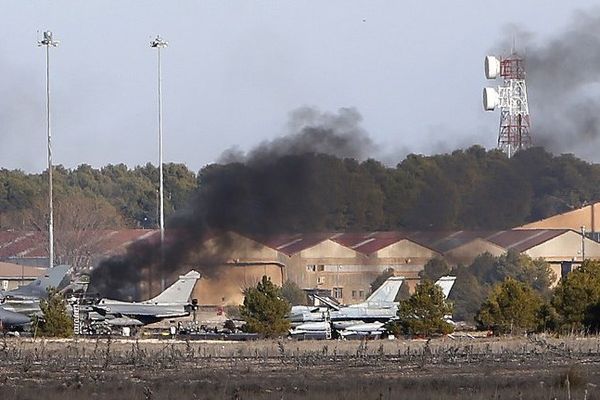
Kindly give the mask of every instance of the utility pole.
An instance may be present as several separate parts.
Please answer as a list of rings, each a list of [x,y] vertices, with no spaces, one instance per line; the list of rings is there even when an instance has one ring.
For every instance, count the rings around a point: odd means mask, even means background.
[[[581,244],[582,262],[585,261],[585,234],[586,230],[585,226],[581,226],[582,243]]]
[[[159,217],[160,239],[160,243],[161,265],[164,261],[164,202],[163,167],[163,152],[162,115],[162,81],[161,58],[161,49],[168,47],[168,42],[165,41],[158,35],[150,44],[151,47],[157,49],[157,72],[158,80],[157,84],[158,96],[158,141],[159,163]],[[164,286],[164,278],[161,273],[161,286]]]
[[[46,47],[46,91],[47,113],[47,144],[48,172],[49,194],[49,198],[48,202],[49,206],[48,232],[49,236],[49,268],[53,268],[54,264],[54,251],[53,228],[53,185],[52,171],[53,173],[52,160],[51,131],[51,113],[50,90],[50,47],[57,47],[60,42],[53,40],[53,36],[51,31],[45,31],[43,34],[43,39],[37,43],[39,47],[44,46]]]

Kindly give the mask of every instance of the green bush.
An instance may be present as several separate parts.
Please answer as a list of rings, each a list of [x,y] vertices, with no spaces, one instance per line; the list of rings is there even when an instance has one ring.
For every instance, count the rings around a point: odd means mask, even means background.
[[[307,305],[307,298],[306,294],[295,282],[288,280],[282,285],[281,289],[281,293],[282,297],[288,301],[292,305]]]
[[[442,289],[431,281],[427,280],[417,286],[414,294],[408,299],[400,302],[398,312],[399,319],[396,323],[399,331],[409,335],[424,336],[430,336],[438,334],[447,334],[453,332],[453,326],[444,320],[444,317],[452,314],[452,306],[446,302]]]
[[[263,334],[267,337],[277,337],[287,332],[290,327],[290,322],[285,317],[289,313],[290,305],[286,300],[282,298],[281,289],[274,284],[264,275],[261,281],[257,284],[256,288],[249,288],[244,291],[245,296],[243,305],[240,308],[240,314],[246,323],[245,327],[245,331]]]
[[[552,297],[552,303],[560,317],[560,324],[562,329],[571,330],[579,330],[584,329],[596,331],[600,328],[600,262],[594,261],[586,260],[581,266],[570,273],[557,286]]]
[[[475,319],[480,328],[489,329],[493,330],[496,334],[530,332],[535,331],[540,327],[540,314],[543,303],[542,297],[529,285],[518,281],[513,278],[507,277],[504,282],[494,285],[490,294],[487,299],[482,305]]]
[[[53,337],[69,337],[73,335],[73,320],[66,307],[66,303],[62,295],[52,288],[48,292],[48,299],[42,299],[40,302],[40,308],[42,312],[42,318],[37,318],[37,334],[42,336]]]

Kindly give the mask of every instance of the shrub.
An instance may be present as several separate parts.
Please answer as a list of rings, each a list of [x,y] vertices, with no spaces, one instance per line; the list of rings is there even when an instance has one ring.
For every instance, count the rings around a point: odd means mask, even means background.
[[[282,298],[281,289],[274,284],[264,275],[261,281],[257,284],[256,288],[249,288],[244,291],[245,297],[243,305],[240,308],[240,314],[246,323],[245,327],[246,331],[263,334],[268,337],[276,337],[287,332],[290,327],[290,322],[285,318],[290,309],[290,305],[286,300]]]
[[[486,300],[482,305],[475,319],[480,328],[489,329],[493,330],[497,334],[536,331],[540,325],[540,313],[543,303],[541,296],[529,285],[509,277],[504,282],[494,285],[490,294]]]
[[[421,336],[429,336],[437,334],[445,334],[453,332],[453,326],[444,320],[445,317],[452,314],[452,306],[446,302],[442,289],[431,281],[427,280],[417,286],[414,294],[408,299],[400,302],[398,313],[399,319],[397,323],[399,330],[406,334]]]
[[[42,312],[42,318],[37,318],[37,323],[38,329],[37,333],[43,336],[54,337],[69,337],[73,335],[73,320],[69,314],[66,307],[66,303],[62,295],[54,289],[49,289],[48,294],[48,299],[42,299],[40,302],[40,308]]]

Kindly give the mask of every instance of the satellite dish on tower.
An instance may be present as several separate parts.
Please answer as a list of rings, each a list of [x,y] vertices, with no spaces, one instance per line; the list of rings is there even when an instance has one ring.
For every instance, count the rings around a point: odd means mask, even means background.
[[[500,100],[498,91],[495,88],[487,87],[483,89],[483,106],[486,111],[493,111],[499,104]]]
[[[493,56],[486,56],[485,59],[485,75],[487,79],[495,79],[500,75],[501,67],[501,63],[499,59]]]

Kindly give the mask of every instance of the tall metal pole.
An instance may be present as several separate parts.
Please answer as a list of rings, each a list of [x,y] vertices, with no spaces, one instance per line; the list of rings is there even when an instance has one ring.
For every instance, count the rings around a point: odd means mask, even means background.
[[[582,243],[581,244],[582,262],[585,261],[585,234],[586,230],[585,226],[581,226]]]
[[[162,81],[161,58],[161,49],[168,46],[168,42],[165,41],[158,35],[151,43],[151,47],[156,48],[157,50],[157,74],[158,80],[157,84],[158,90],[158,130],[159,164],[159,217],[160,239],[161,264],[164,260],[164,200],[163,169],[163,152],[162,115]],[[161,275],[161,286],[164,286],[164,280]]]
[[[45,31],[43,34],[43,39],[38,42],[38,46],[46,46],[46,90],[47,112],[47,147],[48,169],[49,197],[48,201],[49,207],[48,232],[49,258],[49,268],[53,268],[54,264],[54,251],[53,228],[53,184],[52,171],[53,173],[52,160],[51,131],[51,113],[50,90],[50,47],[54,47],[58,46],[59,42],[53,40],[52,31]]]

